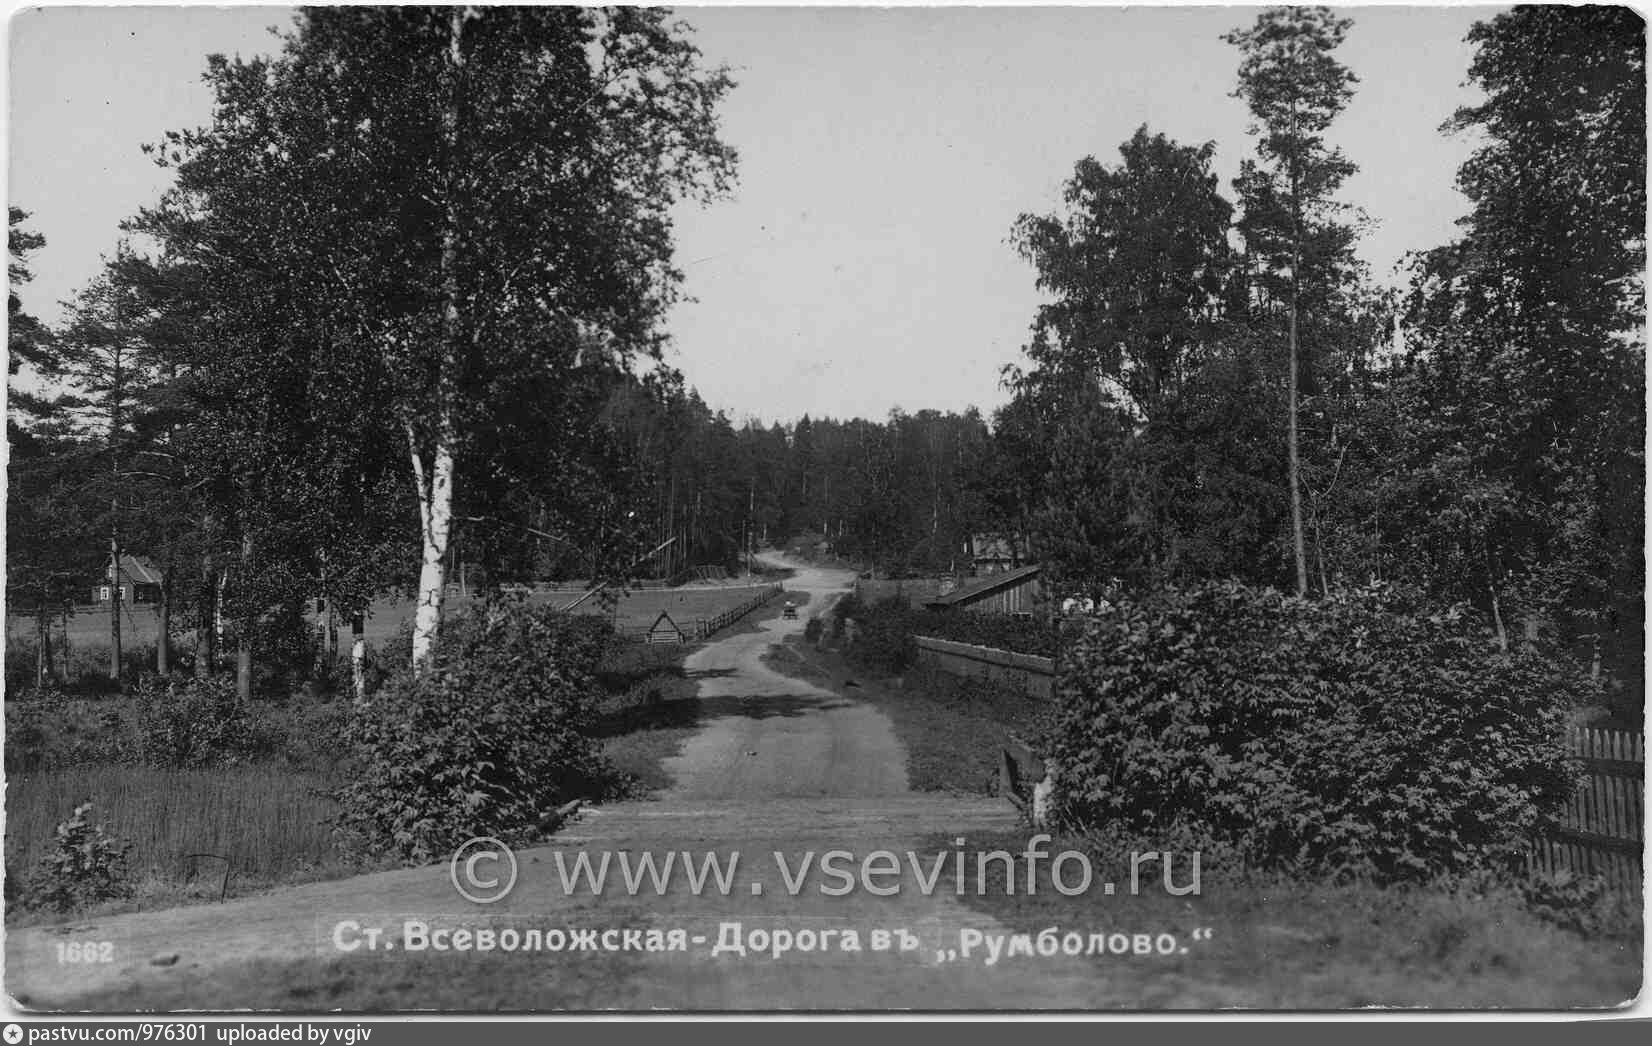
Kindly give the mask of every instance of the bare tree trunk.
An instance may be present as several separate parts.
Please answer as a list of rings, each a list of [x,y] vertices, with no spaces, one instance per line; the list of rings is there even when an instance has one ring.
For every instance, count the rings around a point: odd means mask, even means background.
[[[236,681],[237,699],[243,704],[250,702],[252,677],[252,655],[253,633],[256,625],[257,613],[248,595],[252,550],[252,539],[250,535],[243,535],[241,555],[240,585],[245,605],[237,631],[237,650]]]
[[[252,623],[249,619],[243,621],[237,635],[237,653],[236,686],[237,700],[243,704],[249,703],[251,698],[252,666],[252,640],[251,631]]]
[[[37,644],[36,667],[36,688],[43,688],[49,678],[54,675],[52,664],[50,631],[49,630],[49,612],[43,598],[37,608]]]
[[[1501,610],[1501,605],[1489,554],[1486,561],[1487,578],[1487,585],[1497,642],[1500,652],[1507,654],[1509,648],[1509,639],[1504,619]]]
[[[324,556],[320,568],[320,576],[322,595],[320,605],[322,635],[320,657],[324,674],[330,679],[337,664],[338,654],[338,637],[336,605],[331,594],[331,577]]]
[[[69,601],[65,600],[61,609],[61,621],[63,640],[61,649],[62,677],[64,682],[68,683],[69,661],[71,654],[71,649],[69,635],[69,626],[70,610]]]
[[[1297,594],[1304,597],[1308,591],[1308,574],[1301,490],[1299,443],[1299,372],[1298,313],[1300,256],[1300,220],[1296,212],[1298,196],[1297,180],[1293,170],[1292,177],[1293,238],[1293,255],[1290,291],[1288,345],[1289,359],[1288,423],[1288,475],[1292,520],[1292,530]]]
[[[118,686],[121,678],[122,644],[120,615],[121,593],[120,547],[117,528],[112,523],[110,535],[110,657],[108,673],[109,679]]]
[[[216,657],[216,600],[218,591],[211,553],[202,555],[202,575],[201,602],[197,627],[194,673],[197,678],[205,679],[211,675]]]
[[[1318,511],[1316,497],[1315,506],[1311,514],[1315,540],[1315,564],[1318,573],[1321,593],[1328,599],[1330,594],[1324,559],[1322,530]]]
[[[163,577],[159,589],[159,598],[156,609],[157,619],[156,670],[161,677],[170,675],[171,575],[169,570]]]

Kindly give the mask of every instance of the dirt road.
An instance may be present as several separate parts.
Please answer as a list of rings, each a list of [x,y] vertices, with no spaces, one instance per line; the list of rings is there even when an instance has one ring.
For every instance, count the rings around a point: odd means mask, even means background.
[[[761,623],[757,632],[735,635],[702,648],[686,659],[686,671],[699,679],[698,695],[711,721],[667,766],[676,780],[672,798],[765,801],[783,797],[828,796],[848,799],[908,795],[903,753],[888,718],[875,709],[809,683],[782,675],[762,664],[762,656],[787,636],[801,633],[810,617],[824,615],[854,580],[851,573],[794,565],[797,573],[785,583],[788,590],[810,595],[795,620],[777,618]],[[790,565],[773,556],[770,565]]]
[[[669,764],[676,785],[658,800],[591,808],[544,846],[514,855],[519,877],[506,899],[486,905],[460,898],[448,864],[287,888],[227,903],[123,916],[8,935],[6,988],[21,1005],[40,1008],[546,1008],[831,1009],[854,1008],[1068,1008],[1129,1001],[1101,999],[1093,965],[1059,956],[992,966],[947,956],[965,933],[1006,934],[991,918],[965,909],[953,896],[953,863],[926,897],[913,872],[932,868],[953,840],[1014,826],[1013,809],[1003,800],[910,793],[899,742],[886,716],[853,698],[777,674],[761,663],[764,652],[829,607],[851,580],[847,572],[802,567],[786,587],[810,593],[803,614],[711,643],[688,659],[708,720]],[[565,876],[582,852],[593,862],[652,855],[699,864],[711,853],[729,870],[729,887],[694,889],[681,871],[660,891],[648,879],[635,895],[611,878],[602,893],[568,888]],[[549,930],[615,945],[554,951],[409,953],[410,921],[436,926],[517,930],[549,943]],[[835,849],[855,871],[876,850],[890,851],[903,873],[875,875],[843,896],[830,895],[846,881],[823,877],[821,863]],[[683,950],[632,950],[626,932],[682,933]],[[70,942],[107,942],[107,961],[63,961]],[[368,949],[366,932],[382,929],[381,947]],[[738,939],[745,951],[716,946]],[[776,955],[781,939],[796,945]]]

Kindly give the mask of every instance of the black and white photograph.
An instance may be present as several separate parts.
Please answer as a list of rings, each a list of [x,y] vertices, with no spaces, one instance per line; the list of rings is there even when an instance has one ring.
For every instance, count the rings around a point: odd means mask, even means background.
[[[12,6],[6,28],[8,273],[4,558],[4,1037],[7,1046],[79,1040],[116,1021],[129,1041],[356,1046],[432,1017],[1192,1015],[1615,1017],[1645,1013],[1646,16],[1633,6],[720,6]]]

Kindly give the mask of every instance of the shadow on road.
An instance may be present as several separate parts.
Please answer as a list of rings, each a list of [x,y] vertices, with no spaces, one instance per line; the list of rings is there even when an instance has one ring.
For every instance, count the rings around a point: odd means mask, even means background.
[[[623,736],[641,731],[697,727],[705,717],[699,699],[679,699],[635,704],[607,712],[598,719],[593,732],[596,738],[605,739]]]
[[[846,707],[854,703],[832,695],[817,697],[744,695],[706,698],[680,698],[637,704],[610,711],[601,716],[593,731],[597,738],[606,739],[648,730],[692,728],[714,719],[733,717],[757,720],[798,717],[814,712]],[[723,675],[729,673],[718,671],[707,675]]]
[[[730,668],[703,669],[681,672],[684,678],[699,680],[701,679],[716,678],[734,676],[737,672],[737,668],[729,667]]]
[[[759,720],[780,717],[798,717],[812,712],[847,707],[854,703],[836,696],[806,697],[791,695],[764,696],[760,695],[740,695],[696,699],[705,718],[738,717]]]

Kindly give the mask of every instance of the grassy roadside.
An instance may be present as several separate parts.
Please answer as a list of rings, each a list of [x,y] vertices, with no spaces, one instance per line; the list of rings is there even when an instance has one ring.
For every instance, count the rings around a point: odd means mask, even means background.
[[[1144,864],[1138,893],[1129,890],[1131,849],[1090,839],[1058,838],[1045,848],[1054,855],[1068,849],[1086,853],[1096,872],[1093,886],[1076,897],[1062,896],[1050,878],[1048,858],[1037,865],[1034,894],[1027,891],[1025,861],[1017,862],[1013,896],[1007,893],[1002,862],[989,862],[986,890],[959,898],[966,907],[992,916],[1015,932],[1036,934],[1053,925],[1060,933],[1175,934],[1186,954],[1093,956],[1097,977],[1139,983],[1129,994],[1138,1009],[1174,1006],[1314,1009],[1389,1007],[1550,1009],[1624,1006],[1640,991],[1643,974],[1638,903],[1625,906],[1625,921],[1612,932],[1585,935],[1538,918],[1511,889],[1452,889],[1442,886],[1380,887],[1367,883],[1300,882],[1282,875],[1247,874],[1223,867],[1218,855],[1202,854],[1199,895],[1169,897],[1162,888],[1163,858]],[[1026,835],[970,839],[971,849],[1025,851]],[[1191,851],[1176,851],[1171,866],[1176,886],[1190,884]],[[1069,890],[1079,883],[1078,863],[1069,861],[1062,874]],[[1191,939],[1199,927],[1211,931],[1205,942]],[[938,851],[951,845],[950,838],[932,840]],[[1116,882],[1117,892],[1108,896],[1102,883]],[[1136,843],[1144,855],[1153,844]]]
[[[919,668],[899,677],[878,677],[849,664],[838,651],[819,649],[797,637],[790,637],[766,657],[766,663],[778,672],[825,685],[870,703],[888,715],[907,754],[909,783],[914,790],[994,795],[1000,749],[1009,735],[1035,733],[1042,705],[1013,692],[974,680],[961,680]]]
[[[344,711],[335,700],[258,704],[253,722],[270,749],[252,760],[187,770],[143,766],[132,758],[135,705],[129,698],[73,699],[43,709],[38,722],[8,724],[28,727],[27,752],[18,737],[10,739],[5,807],[6,924],[15,927],[55,923],[67,919],[217,902],[226,885],[230,898],[312,881],[338,879],[391,866],[341,853],[329,821],[339,812],[332,793],[348,778],[350,757],[335,744]],[[614,794],[643,797],[672,783],[663,765],[699,727],[697,683],[684,674],[683,659],[695,648],[633,645],[601,666],[596,736],[615,771]],[[104,901],[68,914],[27,906],[31,880],[54,843],[55,828],[88,798],[93,802],[92,820],[128,847],[126,866],[131,896]]]
[[[1615,1007],[1635,997],[1643,979],[1639,899],[1628,897],[1603,932],[1584,933],[1538,917],[1512,889],[1385,888],[1366,883],[1305,882],[1225,867],[1220,854],[1201,853],[1201,893],[1170,897],[1156,883],[1163,864],[1144,865],[1141,890],[1129,890],[1130,845],[1101,838],[1061,837],[1044,848],[1053,855],[1069,849],[1084,854],[1094,869],[1093,887],[1070,898],[1054,888],[1048,857],[1037,866],[1032,894],[1027,891],[1025,861],[1016,862],[1014,892],[1008,891],[1003,861],[986,862],[986,889],[976,893],[973,866],[963,905],[1003,924],[1013,933],[1068,932],[1117,934],[1175,934],[1187,953],[1164,956],[1100,955],[1091,958],[1097,978],[1139,1010],[1168,1007],[1298,1009],[1378,1007],[1513,1008]],[[1034,732],[1039,706],[1000,691],[923,672],[878,679],[847,663],[841,654],[793,639],[768,657],[772,668],[868,701],[888,714],[908,754],[908,773],[915,790],[990,793],[999,745],[1007,734]],[[1028,832],[969,838],[969,852],[1026,850]],[[1192,850],[1177,850],[1172,865],[1175,884],[1187,884]],[[924,852],[952,851],[955,839],[948,833],[929,840]],[[1179,845],[1168,839],[1134,843],[1138,853]],[[1064,885],[1073,886],[1077,863],[1064,865]],[[1208,942],[1190,939],[1200,927],[1212,931]]]
[[[612,694],[602,703],[597,731],[604,755],[628,785],[628,791],[640,797],[669,787],[673,780],[664,768],[664,762],[679,752],[683,743],[697,730],[702,713],[697,696],[697,682],[687,676],[683,664],[695,646],[641,646],[638,654],[653,663],[622,692]]]

